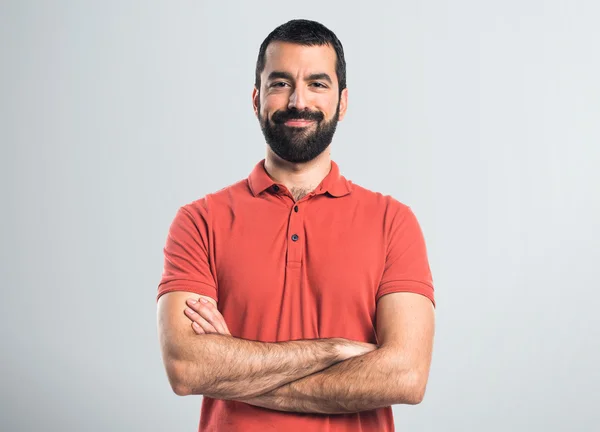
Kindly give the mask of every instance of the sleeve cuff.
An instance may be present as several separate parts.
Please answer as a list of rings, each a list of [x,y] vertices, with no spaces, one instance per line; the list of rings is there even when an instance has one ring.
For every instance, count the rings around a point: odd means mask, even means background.
[[[157,302],[162,295],[169,292],[178,291],[182,291],[191,292],[196,294],[210,297],[218,303],[218,297],[216,288],[208,284],[196,281],[182,280],[175,280],[159,284],[156,299]]]
[[[384,295],[395,292],[410,292],[423,295],[430,300],[435,308],[436,305],[434,295],[434,288],[429,284],[424,282],[408,280],[402,281],[392,281],[382,284],[376,294],[376,302]]]

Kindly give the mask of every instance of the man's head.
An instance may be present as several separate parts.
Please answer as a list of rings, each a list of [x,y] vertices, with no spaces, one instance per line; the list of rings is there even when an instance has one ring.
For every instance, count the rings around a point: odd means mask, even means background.
[[[253,105],[267,143],[274,152],[283,159],[293,163],[307,162],[315,158],[329,146],[336,130],[337,122],[343,119],[347,107],[346,67],[342,45],[333,32],[317,22],[304,20],[292,20],[278,27],[269,34],[260,47],[256,68],[255,87],[253,94]]]

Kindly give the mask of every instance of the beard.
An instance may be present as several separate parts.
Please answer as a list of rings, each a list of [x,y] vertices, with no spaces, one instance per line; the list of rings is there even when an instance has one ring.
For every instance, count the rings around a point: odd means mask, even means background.
[[[258,117],[262,132],[269,147],[281,158],[291,163],[304,163],[312,160],[321,154],[331,143],[339,120],[339,113],[340,103],[338,102],[335,115],[330,121],[324,121],[323,112],[306,110],[300,111],[294,108],[286,111],[276,111],[271,118],[261,116],[259,103],[258,110]],[[283,123],[291,119],[297,119],[312,120],[316,122],[308,126],[300,127],[293,127],[287,126]]]

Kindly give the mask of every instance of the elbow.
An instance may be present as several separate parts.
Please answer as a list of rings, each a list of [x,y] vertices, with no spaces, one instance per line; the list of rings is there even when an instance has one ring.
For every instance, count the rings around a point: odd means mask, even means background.
[[[171,387],[174,393],[178,396],[188,396],[193,394],[191,388],[182,381],[180,380],[176,381],[172,381],[170,380]]]
[[[261,393],[254,393],[242,392],[233,394],[220,392],[214,380],[202,380],[199,375],[203,375],[199,368],[188,361],[172,359],[165,361],[165,365],[169,383],[173,392],[178,396],[201,395],[226,400],[239,400],[242,398],[250,398]]]
[[[177,384],[176,385],[172,384],[171,386],[174,393],[178,396],[188,396],[192,394],[189,388],[188,387],[183,385]]]
[[[192,391],[185,378],[186,376],[186,367],[185,362],[177,360],[170,360],[165,363],[166,370],[169,383],[174,393],[179,396],[187,396],[192,394]]]
[[[405,397],[405,402],[403,403],[410,405],[417,405],[421,403],[423,401],[425,393],[425,386],[420,386],[422,387],[418,387],[411,389]]]
[[[418,405],[423,401],[426,391],[427,377],[417,372],[412,372],[406,386],[404,388],[404,392],[399,398],[402,404],[413,405]]]

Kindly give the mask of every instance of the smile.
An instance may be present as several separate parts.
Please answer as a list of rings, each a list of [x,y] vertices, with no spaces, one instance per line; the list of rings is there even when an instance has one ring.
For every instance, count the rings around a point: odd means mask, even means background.
[[[287,126],[298,127],[303,127],[311,124],[314,123],[314,120],[296,119],[291,119],[283,123]]]

